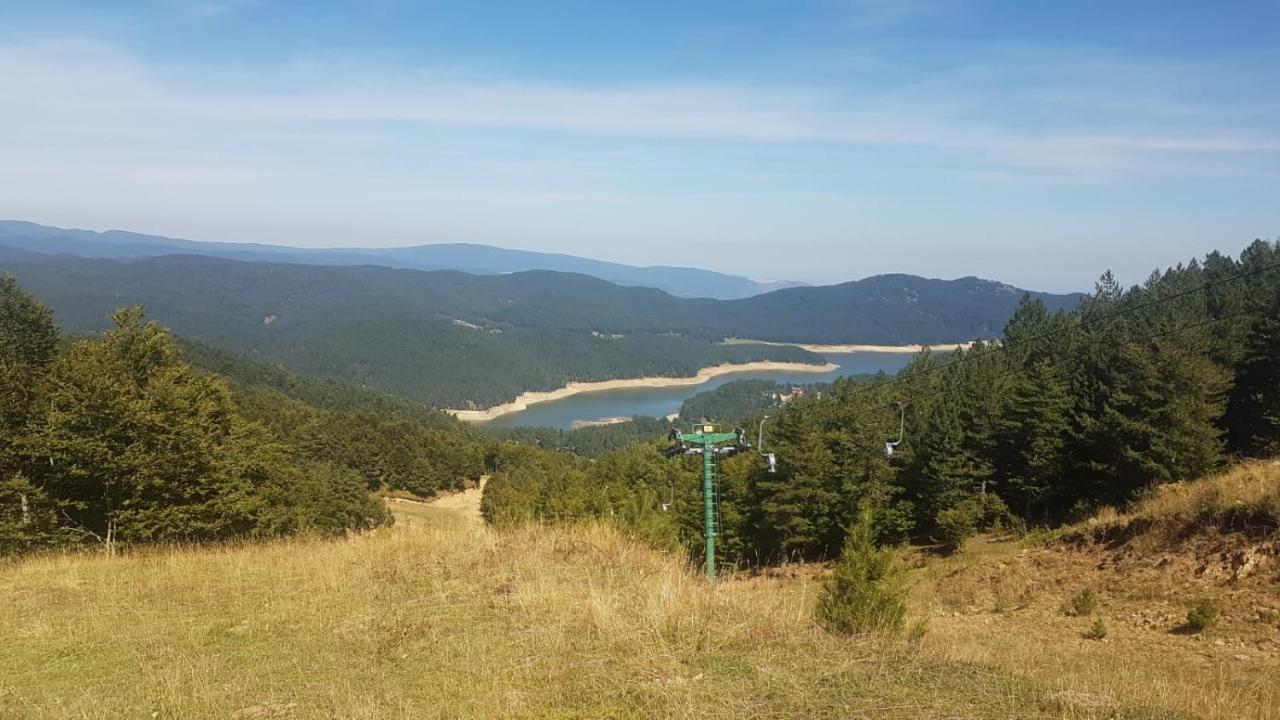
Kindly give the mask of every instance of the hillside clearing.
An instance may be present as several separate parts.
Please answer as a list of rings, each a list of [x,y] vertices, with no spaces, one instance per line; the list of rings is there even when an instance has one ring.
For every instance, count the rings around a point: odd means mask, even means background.
[[[345,541],[292,540],[264,545],[143,552],[120,558],[66,555],[16,561],[0,568],[0,718],[288,718],[561,717],[1051,718],[1088,716],[1047,687],[973,664],[925,660],[904,642],[833,638],[811,624],[814,581],[706,583],[675,559],[632,543],[603,527],[531,528],[496,535],[476,522],[474,491],[431,507],[396,502],[397,526]],[[1160,713],[1133,711],[1124,717],[1166,717]]]
[[[1280,717],[1280,533],[1280,464],[1246,464],[1214,478],[1162,487],[1125,514],[1105,511],[1093,520],[1067,529],[1044,549],[986,536],[973,539],[962,554],[926,563],[913,594],[915,611],[930,618],[931,633],[924,640],[923,655],[937,659],[972,662],[1017,672],[1042,681],[1086,687],[1135,703],[1159,702],[1205,718],[1269,720]],[[1222,612],[1215,627],[1200,633],[1188,626],[1187,613],[1205,599]],[[1071,600],[1087,591],[1098,607],[1082,616],[1071,616]],[[1104,639],[1086,639],[1086,631],[1100,618],[1108,631]]]

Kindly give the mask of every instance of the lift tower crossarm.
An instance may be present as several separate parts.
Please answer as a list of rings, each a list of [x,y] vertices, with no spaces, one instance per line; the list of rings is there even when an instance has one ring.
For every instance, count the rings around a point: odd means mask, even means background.
[[[729,442],[737,443],[739,440],[739,434],[735,432],[726,433],[722,432],[702,433],[677,433],[676,437],[678,441],[691,445],[713,446]]]

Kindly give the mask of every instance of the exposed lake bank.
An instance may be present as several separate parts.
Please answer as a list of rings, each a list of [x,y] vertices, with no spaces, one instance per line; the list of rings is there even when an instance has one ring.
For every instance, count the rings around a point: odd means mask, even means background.
[[[727,338],[721,343],[727,345],[740,345],[744,344],[797,347],[811,352],[822,354],[877,353],[917,353],[927,348],[941,352],[950,352],[969,349],[975,342],[927,345],[914,344],[910,345],[880,345],[848,344],[830,345],[766,341],[736,338]]]
[[[561,388],[549,391],[534,391],[523,393],[511,402],[480,410],[459,410],[453,409],[445,411],[464,421],[482,423],[526,410],[533,405],[567,399],[577,395],[615,390],[676,388],[700,385],[720,376],[743,373],[782,372],[824,374],[840,368],[835,363],[814,364],[767,361],[735,364],[728,363],[701,369],[696,375],[688,377],[654,377],[585,382],[572,382]]]

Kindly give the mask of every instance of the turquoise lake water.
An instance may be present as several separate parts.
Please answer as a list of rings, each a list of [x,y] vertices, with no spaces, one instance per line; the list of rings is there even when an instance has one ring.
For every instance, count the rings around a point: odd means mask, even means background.
[[[839,367],[828,373],[766,372],[745,372],[719,376],[699,385],[671,388],[643,388],[612,390],[581,394],[561,400],[537,404],[524,411],[503,416],[490,422],[493,427],[545,426],[568,429],[577,421],[591,421],[617,417],[647,416],[661,417],[678,412],[683,401],[698,393],[713,389],[734,380],[758,378],[796,384],[834,381],[837,377],[879,372],[895,373],[908,364],[915,353],[894,353],[863,352],[855,353],[825,354],[826,359]]]

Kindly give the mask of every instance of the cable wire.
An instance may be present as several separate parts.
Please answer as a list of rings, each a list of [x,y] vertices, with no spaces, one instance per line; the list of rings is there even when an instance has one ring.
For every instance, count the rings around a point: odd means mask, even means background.
[[[1044,332],[1015,342],[992,345],[990,349],[967,355],[960,355],[949,361],[925,370],[904,375],[900,374],[880,382],[862,387],[859,392],[868,392],[910,379],[925,377],[953,366],[980,359],[1040,340],[1077,330],[1125,315],[1179,299],[1197,292],[1201,292],[1249,277],[1256,276],[1280,267],[1280,261],[1266,266],[1209,282],[1202,285],[1177,292],[1170,295],[1128,307],[1094,318],[1085,319],[1078,323]],[[1243,312],[1210,320],[1213,322],[1235,318],[1247,313]]]

